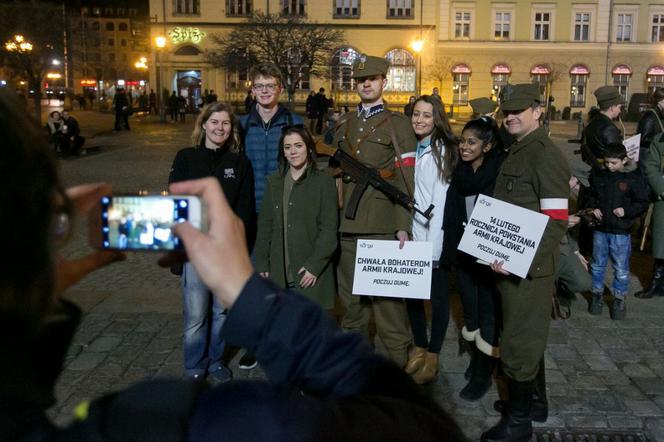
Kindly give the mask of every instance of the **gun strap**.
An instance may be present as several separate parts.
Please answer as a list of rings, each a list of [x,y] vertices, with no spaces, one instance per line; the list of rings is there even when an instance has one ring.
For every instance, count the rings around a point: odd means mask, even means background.
[[[348,143],[350,148],[350,153],[353,157],[353,158],[357,159],[357,148],[370,136],[374,133],[376,129],[385,123],[390,119],[390,114],[388,113],[385,118],[381,120],[370,130],[357,140],[357,142],[353,148],[353,146],[350,139],[348,135],[349,126],[347,124],[344,131],[344,136]],[[389,111],[385,111],[386,113]]]
[[[392,123],[391,120],[392,113],[390,111],[386,111],[389,112],[388,117],[389,120],[388,125],[392,142],[393,147],[395,151],[397,157],[397,161],[403,162],[402,152],[396,134],[396,132]],[[413,192],[409,183],[404,174],[403,167],[398,167],[403,181],[410,199],[413,200],[414,198]]]
[[[661,120],[657,112],[654,108],[649,109],[649,111],[653,113],[655,116],[659,124],[661,131],[664,132],[664,125]]]

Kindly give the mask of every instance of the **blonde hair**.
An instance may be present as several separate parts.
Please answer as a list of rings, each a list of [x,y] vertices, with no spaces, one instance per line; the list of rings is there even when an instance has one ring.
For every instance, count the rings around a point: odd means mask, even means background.
[[[214,112],[227,112],[231,122],[231,135],[225,143],[230,150],[237,151],[239,150],[239,142],[237,134],[237,121],[232,108],[229,104],[222,102],[214,102],[205,106],[197,117],[193,131],[191,135],[191,141],[194,146],[199,146],[205,141],[205,133],[203,129],[203,126]]]

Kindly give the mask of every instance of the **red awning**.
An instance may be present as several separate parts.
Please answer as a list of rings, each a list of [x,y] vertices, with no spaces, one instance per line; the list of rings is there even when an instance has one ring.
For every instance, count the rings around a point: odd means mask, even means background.
[[[615,66],[612,70],[612,74],[617,75],[630,75],[632,74],[632,70],[628,65],[624,64],[620,64]]]
[[[468,74],[472,73],[470,67],[466,64],[461,63],[456,65],[452,68],[452,73],[455,74]]]
[[[647,72],[647,75],[664,75],[664,67],[659,65],[655,65],[650,67]]]
[[[582,64],[575,64],[577,65],[573,65],[570,69],[570,74],[573,75],[589,75],[590,73],[589,69],[584,65]]]
[[[511,69],[509,65],[501,63],[499,63],[494,65],[491,69],[491,73],[494,74],[511,74]]]
[[[548,75],[552,72],[551,71],[550,67],[544,64],[539,64],[532,67],[530,73],[534,75]]]

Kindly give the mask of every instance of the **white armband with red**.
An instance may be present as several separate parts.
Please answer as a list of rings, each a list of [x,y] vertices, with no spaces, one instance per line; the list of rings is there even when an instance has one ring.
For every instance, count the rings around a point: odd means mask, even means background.
[[[416,158],[416,152],[408,152],[403,154],[402,154],[400,158],[395,157],[395,167],[399,168],[400,167],[413,167],[415,166]]]
[[[540,201],[540,211],[544,214],[555,220],[561,220],[568,221],[568,198],[541,198]]]

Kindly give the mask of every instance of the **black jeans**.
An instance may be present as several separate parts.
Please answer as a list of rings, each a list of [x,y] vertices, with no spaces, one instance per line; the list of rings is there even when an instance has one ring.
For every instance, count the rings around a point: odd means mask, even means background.
[[[459,287],[463,309],[464,323],[468,331],[480,330],[481,337],[492,346],[496,346],[498,337],[497,328],[500,323],[499,318],[499,307],[498,292],[495,285],[493,273],[488,266],[479,264],[469,260],[461,260],[457,268]]]
[[[431,295],[432,312],[431,337],[429,341],[427,338],[427,323],[423,300],[419,299],[406,299],[407,309],[412,331],[414,336],[414,342],[416,346],[423,348],[427,348],[430,353],[440,353],[447,329],[449,321],[449,270],[442,268],[432,270]]]

